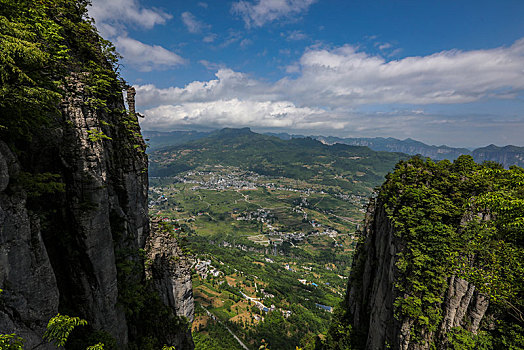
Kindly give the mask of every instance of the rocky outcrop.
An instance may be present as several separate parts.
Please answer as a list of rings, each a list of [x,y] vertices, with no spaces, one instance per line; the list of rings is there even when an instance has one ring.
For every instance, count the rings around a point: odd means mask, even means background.
[[[507,168],[512,165],[516,165],[524,168],[524,147],[511,146],[499,147],[493,145],[489,145],[489,146],[481,148],[476,149],[471,153],[476,162],[491,161],[499,163],[503,165]]]
[[[106,108],[94,108],[89,91],[85,87],[86,74],[74,74],[67,80],[66,93],[61,105],[62,119],[45,129],[24,146],[21,156],[16,156],[5,143],[0,142],[0,290],[0,332],[15,333],[24,338],[28,349],[42,342],[42,334],[49,319],[59,312],[88,320],[88,329],[104,331],[114,338],[121,349],[137,337],[139,326],[130,324],[141,320],[131,320],[127,314],[130,290],[146,284],[143,258],[140,252],[145,246],[149,231],[147,204],[148,181],[146,148],[134,113],[125,113],[122,94],[109,98]],[[175,270],[170,276],[173,289],[166,303],[188,318],[192,318],[192,301],[190,275],[187,264],[172,262],[170,266]],[[41,174],[51,174],[56,186],[50,186],[49,192],[31,194],[31,183],[41,181]],[[187,289],[183,292],[174,288],[175,284]],[[185,328],[181,335],[189,338]],[[174,338],[182,336],[174,330]],[[18,175],[24,172],[26,180]]]
[[[151,232],[146,244],[146,278],[151,282],[153,287],[157,292],[163,304],[169,307],[176,316],[185,318],[191,323],[194,318],[194,307],[191,274],[191,269],[192,263],[188,257],[183,252],[172,230],[169,226],[163,226],[160,221],[154,220],[151,226]],[[184,335],[177,335],[175,344],[193,343],[190,340],[191,337],[189,332]]]
[[[56,279],[42,237],[38,217],[28,212],[26,205],[26,193],[20,187],[13,184],[20,171],[20,165],[15,156],[4,142],[0,141],[0,288],[4,289],[0,297],[0,331],[8,333],[15,332],[26,340],[26,344],[34,345],[41,342],[41,338],[48,320],[58,312],[59,298]],[[40,349],[50,349],[55,347],[44,345]]]
[[[445,349],[447,340],[446,333],[455,327],[462,327],[469,331],[476,333],[488,307],[488,301],[483,295],[476,292],[474,285],[453,275],[448,278],[447,288],[442,296],[440,309],[443,316],[436,332],[422,331],[421,338],[413,342],[411,331],[415,320],[395,316],[395,299],[408,297],[397,289],[396,284],[399,278],[399,272],[397,267],[398,255],[405,248],[404,243],[395,233],[382,203],[378,202],[369,206],[362,234],[366,238],[358,247],[345,301],[347,317],[358,337],[359,348],[374,350],[382,349],[417,350],[425,350],[436,344],[438,349]]]

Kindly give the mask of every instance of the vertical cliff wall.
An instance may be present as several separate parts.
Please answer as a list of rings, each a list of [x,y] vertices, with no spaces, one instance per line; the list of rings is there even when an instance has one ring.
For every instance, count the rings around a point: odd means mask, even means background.
[[[147,298],[154,298],[154,288],[149,286],[145,277],[143,249],[147,238],[158,240],[154,235],[150,237],[147,203],[147,157],[135,113],[110,113],[89,107],[85,102],[89,97],[82,73],[67,78],[66,93],[61,106],[63,119],[53,127],[38,135],[26,147],[28,156],[21,162],[4,142],[0,142],[0,287],[4,291],[0,296],[0,330],[4,333],[15,333],[24,338],[29,349],[40,342],[48,320],[59,312],[84,318],[88,321],[90,329],[107,331],[121,347],[145,334],[140,330],[141,317],[129,316],[139,293],[149,292]],[[155,285],[161,286],[159,297],[174,314],[192,319],[192,295],[190,275],[190,266],[174,242],[154,241],[154,250],[170,250],[168,254],[176,254],[178,261],[162,256],[172,263],[163,267],[163,274],[154,278]],[[31,189],[27,182],[36,181],[37,174],[52,173],[56,178],[55,188],[44,194],[29,193]],[[165,330],[163,340],[174,345],[189,344],[184,348],[192,348],[187,328]],[[122,95],[110,99],[110,111],[125,111]]]
[[[405,299],[410,298],[409,294],[400,291],[395,285],[400,278],[401,273],[397,267],[398,255],[405,249],[405,243],[396,235],[393,227],[387,216],[382,201],[369,207],[365,226],[363,228],[364,242],[360,244],[355,257],[357,263],[349,285],[346,301],[348,320],[353,326],[358,339],[356,343],[358,347],[369,349],[378,349],[425,350],[433,347],[446,348],[447,339],[445,335],[455,327],[463,327],[471,332],[476,333],[488,307],[489,302],[487,297],[477,292],[473,284],[453,275],[447,278],[445,291],[441,294],[438,308],[442,313],[442,317],[434,332],[423,330],[415,342],[412,338],[413,318],[399,316],[394,304],[398,298]]]
[[[416,157],[398,164],[369,206],[357,248],[345,300],[337,313],[324,345],[329,349],[397,349],[402,350],[519,348],[524,346],[524,299],[524,270],[521,264],[524,258],[523,236],[524,169],[515,167],[509,170],[492,163],[477,165],[470,156],[461,156],[453,163],[446,161],[436,163]]]
[[[0,333],[10,333],[15,332],[26,340],[27,344],[34,346],[40,342],[48,320],[58,312],[58,304],[59,295],[56,279],[42,237],[39,218],[27,210],[26,192],[11,182],[19,176],[20,166],[14,154],[4,142],[0,141],[0,288],[4,290],[0,296]]]
[[[111,44],[100,37],[87,15],[88,1],[78,0],[50,1],[25,1],[5,0],[0,8],[0,43],[2,50],[0,63],[0,209],[0,334],[14,333],[25,339],[26,348],[54,348],[41,339],[49,319],[59,313],[85,318],[89,325],[76,328],[66,346],[71,349],[83,349],[100,341],[106,343],[106,348],[156,349],[168,345],[192,349],[187,320],[179,316],[181,303],[189,310],[192,300],[191,294],[176,294],[168,302],[146,277],[144,264],[146,240],[151,237],[147,207],[148,163],[134,105],[134,91],[130,88],[129,113],[125,108],[122,92],[125,84],[118,75],[118,58]],[[177,272],[185,287],[191,289],[189,271],[184,267]],[[170,276],[164,275],[154,283],[170,283],[175,285]]]

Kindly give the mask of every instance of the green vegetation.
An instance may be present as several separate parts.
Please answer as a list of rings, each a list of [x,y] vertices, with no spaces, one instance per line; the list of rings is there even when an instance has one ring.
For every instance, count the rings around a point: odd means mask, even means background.
[[[384,175],[405,155],[372,151],[367,148],[342,145],[328,146],[311,139],[284,140],[254,133],[247,129],[224,129],[203,138],[173,147],[166,147],[151,154],[150,188],[151,212],[174,225],[179,239],[185,239],[189,248],[203,264],[207,262],[210,266],[198,265],[193,280],[196,301],[220,321],[212,327],[207,313],[198,317],[193,326],[193,333],[199,344],[213,344],[212,336],[219,336],[223,325],[227,325],[249,348],[257,349],[262,344],[272,349],[313,348],[316,338],[326,332],[331,319],[330,307],[338,304],[345,290],[355,243],[353,235],[364,214],[363,206],[375,187],[382,182]]]
[[[400,274],[395,286],[401,296],[395,301],[395,314],[398,319],[412,319],[411,342],[421,341],[423,332],[436,332],[443,317],[442,310],[443,300],[450,276],[454,275],[473,283],[478,291],[489,298],[490,305],[479,333],[475,335],[464,329],[456,329],[446,336],[452,349],[521,349],[524,345],[524,264],[524,169],[515,166],[507,170],[494,163],[476,164],[470,156],[461,156],[455,162],[443,161],[437,163],[415,157],[408,161],[400,162],[381,189],[376,201],[385,207],[386,212],[405,248],[397,256],[397,267]],[[336,348],[343,343],[359,347],[359,330],[351,330],[344,306],[333,325],[326,343],[328,348]],[[356,273],[351,276],[354,283],[358,283],[360,276]],[[355,271],[363,271],[357,264]]]
[[[79,239],[65,207],[72,188],[67,188],[64,179],[71,174],[63,162],[63,153],[70,151],[64,143],[82,133],[89,142],[99,144],[110,142],[124,157],[140,157],[145,150],[136,116],[125,111],[122,101],[122,90],[125,85],[118,73],[118,56],[111,43],[101,38],[89,17],[87,11],[90,0],[0,0],[0,124],[0,138],[15,154],[22,170],[10,185],[16,190],[21,187],[27,192],[29,213],[38,215],[42,236],[48,245],[48,252],[59,281],[74,279],[63,266],[80,266]],[[116,250],[118,275],[119,306],[125,309],[129,321],[131,349],[159,349],[168,342],[164,336],[181,327],[188,327],[187,322],[172,315],[142,279],[143,273],[143,262],[138,252],[126,248],[129,242],[124,242],[122,222],[111,221]],[[106,349],[116,349],[116,341],[105,332],[96,331],[88,325],[74,330],[69,337],[68,348],[85,349],[88,345],[93,349],[100,349],[103,343]],[[95,124],[79,125],[66,107],[81,107]],[[61,296],[59,309],[70,313],[85,312],[84,307],[74,304],[67,295]],[[84,211],[92,210],[99,204],[91,198],[79,196],[79,208]],[[46,334],[56,340],[61,347],[67,333],[48,333],[67,331],[68,329],[54,328]],[[19,338],[3,335],[1,341],[16,346]],[[115,163],[116,151],[107,157]],[[70,289],[70,285],[59,289],[61,293]],[[83,178],[78,181],[85,185],[89,179]],[[58,322],[57,327],[65,323]]]
[[[293,349],[297,346],[313,346],[316,336],[326,331],[332,315],[316,304],[331,306],[338,304],[344,292],[354,246],[352,235],[363,214],[361,208],[364,198],[339,189],[284,177],[267,177],[232,167],[213,167],[197,168],[196,172],[182,173],[178,178],[150,178],[150,197],[152,201],[151,211],[174,225],[174,234],[202,261],[207,261],[219,272],[193,275],[194,296],[197,302],[220,320],[214,321],[205,313],[197,314],[192,330],[198,348],[221,348],[236,349],[238,344],[230,347],[225,341],[218,347],[215,338],[228,334],[225,324],[248,346],[255,349],[263,342],[271,349]],[[214,184],[229,181],[232,187],[222,189],[213,189]],[[295,235],[296,239],[283,240],[282,235]],[[267,310],[258,304],[246,297],[257,299]],[[237,188],[242,185],[251,186],[250,190]],[[321,192],[323,187],[331,192]]]
[[[72,317],[65,315],[58,314],[50,320],[47,326],[47,330],[44,334],[43,339],[54,344],[55,346],[59,347],[63,347],[67,341],[68,337],[75,327],[87,325],[87,321],[79,318],[80,317]]]
[[[78,317],[72,317],[65,315],[58,314],[49,320],[46,331],[43,336],[44,342],[43,342],[35,347],[45,344],[45,340],[57,347],[64,348],[71,333],[77,326],[83,326],[87,325],[87,321]],[[0,334],[0,349],[5,350],[24,350],[24,340],[15,334]],[[103,350],[105,346],[101,343],[92,346],[88,346],[86,350]]]
[[[271,177],[284,177],[295,180],[302,180],[328,187],[333,187],[356,194],[369,195],[374,187],[382,183],[384,175],[393,168],[398,161],[406,156],[399,153],[375,152],[366,147],[337,144],[329,146],[308,138],[284,141],[275,137],[253,133],[248,129],[223,129],[212,134],[208,137],[177,146],[164,148],[151,154],[150,176],[155,177],[175,176],[180,173],[202,166],[220,165],[237,167]]]
[[[109,108],[108,99],[122,92],[121,85],[116,70],[118,57],[111,43],[102,39],[90,21],[85,20],[89,0],[45,0],[36,2],[28,0],[0,0],[0,45],[2,49],[0,53],[0,136],[11,144],[18,144],[29,139],[40,129],[62,120],[59,108],[60,99],[64,96],[68,80],[72,73],[80,73],[81,80],[85,83],[89,97],[86,103],[93,108]]]
[[[23,350],[23,348],[24,340],[16,335],[17,334],[0,334],[0,349],[5,350]]]

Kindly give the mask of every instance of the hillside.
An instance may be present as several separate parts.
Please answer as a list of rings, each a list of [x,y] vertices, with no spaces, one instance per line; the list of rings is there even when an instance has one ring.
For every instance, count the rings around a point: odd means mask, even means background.
[[[147,143],[149,147],[149,152],[154,151],[160,148],[171,146],[174,146],[185,143],[205,137],[209,136],[210,132],[186,131],[173,131],[169,132],[149,131],[143,131],[142,134]]]
[[[447,159],[453,161],[461,155],[471,155],[476,162],[492,161],[497,162],[503,165],[507,168],[512,165],[524,166],[524,147],[510,146],[499,147],[494,145],[479,148],[472,151],[466,148],[461,148],[451,147],[444,145],[438,146],[426,144],[422,142],[410,139],[401,140],[389,137],[387,138],[378,137],[374,138],[343,138],[331,136],[308,136],[284,133],[264,133],[264,135],[273,136],[286,141],[296,139],[311,138],[322,142],[329,145],[337,144],[343,144],[355,146],[364,146],[376,151],[404,153],[410,155],[419,155],[437,160]],[[150,147],[150,152],[166,147],[178,145],[209,136],[213,132],[181,131],[163,132],[149,131],[145,131],[144,135],[147,139]]]
[[[461,155],[471,155],[476,162],[481,163],[485,161],[491,161],[499,163],[507,168],[513,165],[524,166],[524,147],[511,146],[499,147],[492,145],[476,149],[472,151],[465,148],[456,148],[443,145],[439,146],[430,145],[411,139],[400,140],[392,138],[341,138],[317,136],[319,137],[313,137],[329,144],[338,143],[353,145],[367,146],[372,149],[378,151],[401,152],[411,155],[419,155],[437,160],[447,159],[453,161]]]
[[[234,349],[235,340],[231,338],[227,346],[218,344],[214,338],[227,336],[226,326],[250,349],[257,349],[263,341],[271,349],[293,350],[298,346],[313,347],[316,337],[327,331],[331,318],[332,308],[340,302],[344,291],[355,244],[354,233],[363,216],[363,206],[372,192],[398,160],[407,157],[403,154],[372,151],[366,147],[339,145],[329,146],[308,138],[284,140],[271,136],[258,134],[246,129],[225,129],[211,133],[206,137],[176,146],[166,147],[151,153],[150,210],[168,223],[172,223],[197,261],[193,278],[197,315],[192,329],[197,348]]]
[[[309,138],[285,140],[270,136],[255,133],[247,128],[243,129],[225,129],[212,133],[207,137],[178,146],[168,147],[150,154],[150,176],[155,177],[173,176],[203,165],[218,165],[238,167],[264,175],[277,177],[281,176],[301,180],[307,180],[324,186],[337,186],[361,194],[370,194],[373,188],[381,183],[385,174],[391,169],[398,160],[407,158],[404,154],[373,151],[366,147],[337,144],[330,146]]]
[[[521,349],[524,345],[524,272],[522,264],[524,260],[523,230],[524,188],[524,169],[516,167],[507,171],[493,164],[478,165],[468,156],[461,156],[453,163],[446,161],[436,163],[415,158],[397,165],[394,172],[389,174],[375,201],[370,205],[356,253],[345,300],[338,312],[324,345],[326,349],[352,348],[357,349]]]
[[[469,154],[472,152],[465,148],[454,148],[443,145],[439,146],[430,145],[411,139],[400,140],[393,138],[383,138],[379,137],[375,138],[343,138],[316,136],[315,138],[329,144],[340,143],[351,145],[366,146],[377,151],[400,152],[412,155],[420,155],[437,160],[446,159],[453,160],[464,154]]]

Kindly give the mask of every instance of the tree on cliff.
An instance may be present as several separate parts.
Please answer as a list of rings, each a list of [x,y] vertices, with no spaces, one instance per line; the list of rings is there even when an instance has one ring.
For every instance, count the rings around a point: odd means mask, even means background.
[[[362,295],[364,267],[376,252],[372,245],[387,238],[388,233],[379,231],[392,226],[394,247],[395,281],[389,286],[394,296],[392,305],[387,305],[393,312],[389,321],[390,334],[384,337],[391,340],[390,347],[412,349],[415,343],[422,349],[439,348],[462,349],[524,349],[524,169],[515,166],[507,170],[494,163],[476,164],[470,156],[461,156],[455,162],[443,161],[437,163],[416,157],[399,163],[380,189],[372,212],[385,212],[390,226],[373,225],[376,215],[370,218],[356,253],[347,299],[338,312],[325,342],[325,348],[340,349],[365,348],[371,333],[370,326],[373,310],[369,309],[369,296]],[[449,325],[449,303],[458,280],[469,290],[462,299],[464,315],[451,318],[453,326]],[[469,303],[474,301],[485,309],[474,309],[467,313]],[[403,347],[396,341],[403,338]],[[401,333],[401,325],[408,325]]]
[[[0,331],[24,335],[26,347],[31,348],[41,341],[47,321],[59,312],[83,317],[90,323],[71,333],[67,347],[71,349],[84,349],[99,340],[108,348],[159,349],[165,344],[191,343],[188,324],[161,300],[158,292],[146,281],[141,250],[149,233],[147,206],[147,158],[136,115],[126,112],[122,94],[123,83],[118,74],[117,55],[111,43],[101,38],[87,14],[88,0],[0,0],[0,167],[0,224],[10,223],[0,229],[0,244],[2,259],[0,286],[5,291],[0,297]],[[1,340],[18,346],[19,337],[7,335]]]
[[[111,43],[101,38],[87,15],[88,0],[0,0],[0,135],[2,139],[11,142],[29,138],[36,130],[60,118],[59,103],[65,91],[66,79],[72,72],[90,72],[86,76],[93,94],[91,104],[103,107],[107,97],[121,92],[121,87],[114,85],[118,82],[117,65],[118,55]]]

